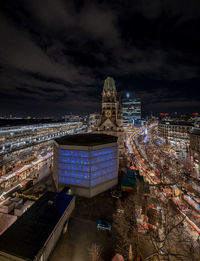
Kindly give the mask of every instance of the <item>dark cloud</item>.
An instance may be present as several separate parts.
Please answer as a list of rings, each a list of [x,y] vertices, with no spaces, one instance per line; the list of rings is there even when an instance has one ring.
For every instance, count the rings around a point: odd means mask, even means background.
[[[112,0],[108,1],[89,1],[77,0],[73,1],[53,0],[34,1],[28,0],[8,0],[1,4],[0,15],[0,32],[1,36],[0,49],[0,58],[1,114],[23,114],[59,115],[71,112],[79,113],[96,111],[99,107],[101,99],[101,94],[104,78],[108,75],[115,77],[117,90],[135,90],[137,95],[143,99],[144,114],[150,111],[158,112],[162,109],[168,111],[179,111],[184,113],[199,109],[200,96],[199,85],[200,81],[199,76],[200,43],[199,32],[200,22],[199,1],[176,0],[172,1],[147,0],[123,1]]]

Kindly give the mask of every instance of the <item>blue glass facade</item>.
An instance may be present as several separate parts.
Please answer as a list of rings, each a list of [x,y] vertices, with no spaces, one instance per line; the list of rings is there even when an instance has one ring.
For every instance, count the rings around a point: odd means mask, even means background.
[[[59,182],[65,184],[88,187],[97,185],[105,181],[115,178],[117,175],[117,147],[104,148],[103,149],[88,151],[72,150],[60,149],[59,154]]]
[[[122,98],[123,116],[123,122],[126,123],[133,123],[136,121],[141,119],[141,101],[140,99],[136,99],[133,94],[134,93],[123,93]]]

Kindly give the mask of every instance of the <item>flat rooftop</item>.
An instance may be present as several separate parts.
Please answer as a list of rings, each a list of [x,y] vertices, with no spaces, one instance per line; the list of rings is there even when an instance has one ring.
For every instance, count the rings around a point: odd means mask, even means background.
[[[28,260],[33,260],[44,245],[50,235],[58,222],[67,208],[74,196],[72,195],[67,195],[64,193],[46,192],[41,198],[20,217],[18,219],[13,225],[9,227],[7,231],[2,234],[0,238],[0,251],[5,252],[11,255],[16,256]],[[52,201],[54,204],[48,204],[48,201]]]
[[[93,146],[117,142],[117,137],[109,135],[103,134],[79,134],[75,135],[70,135],[64,136],[54,140],[60,145],[67,145],[84,146]]]

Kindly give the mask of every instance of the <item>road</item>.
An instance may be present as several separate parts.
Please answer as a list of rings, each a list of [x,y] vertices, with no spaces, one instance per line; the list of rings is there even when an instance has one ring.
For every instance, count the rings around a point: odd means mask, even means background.
[[[170,160],[173,162],[167,155],[166,159],[167,159],[167,164],[170,165],[170,169],[165,171],[163,171],[163,166],[166,162],[162,158],[166,158],[161,150],[160,152],[157,146],[155,149],[153,139],[149,134],[148,140],[148,144],[152,151],[153,157],[149,160],[149,154],[147,149],[147,137],[145,140],[144,136],[141,140],[141,134],[144,134],[143,129],[137,133],[132,134],[127,142],[127,146],[129,149],[129,153],[134,153],[134,158],[133,162],[137,165],[142,175],[148,180],[150,184],[155,185],[162,183],[173,183],[174,181],[169,173],[177,175],[177,169],[183,170],[184,166],[180,163],[177,168],[177,166],[173,164],[170,164]],[[183,216],[185,216],[185,221],[190,228],[190,234],[194,240],[196,240],[200,231],[199,227],[200,221],[200,215],[193,210],[193,212],[188,206],[182,199],[177,197],[173,197],[173,201],[177,206]],[[167,190],[171,191],[171,186],[167,185],[162,192],[156,189],[156,193],[160,193],[162,198],[165,197],[167,198]],[[164,172],[162,174],[164,177],[156,175],[158,170],[162,171]],[[178,183],[186,182],[182,176],[182,181]],[[169,181],[172,179],[173,182]],[[150,130],[147,132],[150,133]]]

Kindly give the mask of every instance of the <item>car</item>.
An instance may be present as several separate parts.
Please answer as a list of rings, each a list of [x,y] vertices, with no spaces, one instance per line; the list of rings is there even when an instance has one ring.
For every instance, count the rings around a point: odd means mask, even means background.
[[[161,250],[160,248],[160,253],[161,255],[165,255],[166,253],[165,249],[163,247]]]
[[[109,231],[110,233],[111,229],[111,225],[108,221],[100,219],[97,221],[97,230]]]

